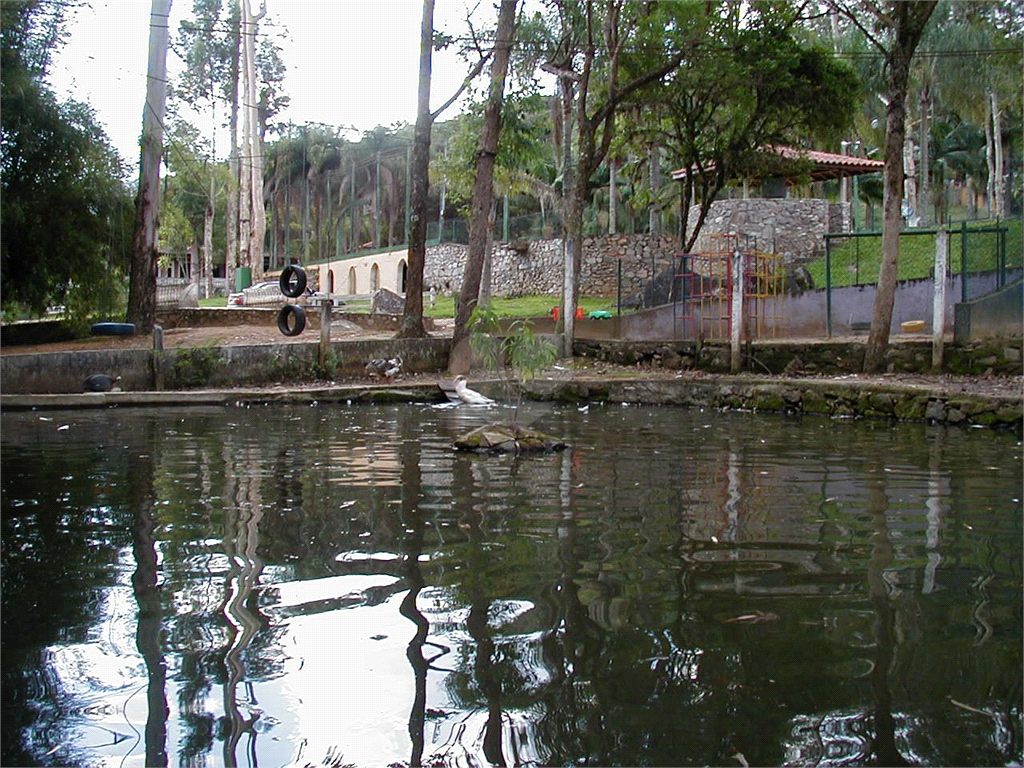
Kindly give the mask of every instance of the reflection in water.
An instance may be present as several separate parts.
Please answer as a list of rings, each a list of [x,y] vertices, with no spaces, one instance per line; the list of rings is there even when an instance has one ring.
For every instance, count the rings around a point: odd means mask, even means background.
[[[155,494],[154,489],[155,462],[151,453],[147,451],[136,456],[130,465],[128,475],[129,503],[134,512],[134,519],[131,527],[133,552],[136,568],[132,576],[132,585],[138,608],[136,639],[137,648],[144,661],[147,674],[147,713],[144,734],[145,766],[168,766],[168,756],[166,748],[167,724],[169,713],[165,690],[166,680],[166,666],[161,645],[163,614],[158,579],[159,571],[154,513]]]
[[[1016,436],[869,422],[853,423],[596,405],[587,410],[546,408],[522,415],[572,445],[562,454],[524,459],[471,457],[451,451],[451,438],[495,414],[420,406],[92,412],[69,414],[2,415],[4,719],[3,764],[95,765],[541,765],[545,764],[664,765],[1004,764],[1021,761],[1021,447]],[[143,724],[144,751],[136,749],[124,719]]]
[[[223,689],[224,709],[228,723],[228,733],[224,736],[223,751],[224,765],[230,768],[238,765],[238,747],[243,735],[248,739],[245,752],[250,766],[258,765],[255,726],[260,717],[261,711],[251,682],[247,681],[243,655],[265,623],[252,601],[263,569],[263,563],[257,552],[259,544],[259,525],[263,515],[263,505],[260,487],[260,455],[255,447],[239,451],[242,460],[232,463],[232,443],[227,441],[224,448],[226,495],[235,501],[224,508],[225,530],[223,544],[229,567],[225,580],[225,595],[223,613],[230,627],[228,645],[224,660],[227,674]],[[244,684],[244,694],[239,697],[239,687]]]

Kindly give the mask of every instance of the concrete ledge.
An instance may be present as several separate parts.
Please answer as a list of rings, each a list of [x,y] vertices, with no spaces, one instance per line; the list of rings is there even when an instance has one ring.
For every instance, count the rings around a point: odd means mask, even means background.
[[[697,378],[615,378],[587,377],[531,380],[523,389],[528,399],[574,403],[617,403],[678,406],[840,418],[872,418],[896,421],[913,421],[952,426],[1000,428],[1022,431],[1024,424],[1024,401],[1019,397],[960,392],[940,385],[890,383],[864,379],[790,379],[748,376],[701,376]],[[97,394],[0,394],[0,410],[99,408],[105,407],[240,406],[275,403],[308,404],[405,403],[444,402],[447,398],[435,382],[384,385],[336,385],[298,389],[214,389],[177,392],[117,392]],[[474,381],[473,388],[498,399],[509,397],[504,381],[492,380]]]
[[[6,355],[0,357],[0,390],[6,394],[27,393],[72,394],[81,392],[82,383],[88,375],[101,371],[122,376],[121,388],[127,393],[157,389],[184,390],[263,385],[276,383],[297,384],[344,375],[363,375],[366,363],[371,359],[401,356],[404,371],[411,373],[442,371],[447,367],[451,338],[436,337],[423,339],[377,339],[331,342],[331,359],[319,365],[319,344],[315,342],[242,346],[174,348],[158,353],[143,349],[82,351],[40,354]]]
[[[102,393],[8,394],[0,395],[0,410],[40,410],[127,407],[155,407],[240,406],[275,403],[289,403],[300,404],[325,403],[442,402],[448,398],[435,383],[412,383],[387,385],[336,385],[314,388],[292,389],[216,389],[167,392],[163,391],[115,392]]]

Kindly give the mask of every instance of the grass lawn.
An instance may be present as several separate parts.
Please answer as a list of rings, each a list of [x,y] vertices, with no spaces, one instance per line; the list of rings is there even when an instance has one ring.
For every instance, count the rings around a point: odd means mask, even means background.
[[[547,295],[532,295],[513,298],[492,297],[492,305],[498,317],[533,317],[550,314],[553,307],[561,305],[561,297]],[[424,315],[428,317],[443,318],[454,318],[454,297],[446,296],[437,297],[434,306],[430,306],[429,298],[424,296]],[[581,297],[579,303],[585,314],[597,310],[615,311],[615,298],[595,298]],[[226,297],[214,297],[200,300],[200,307],[225,307],[227,303]],[[350,310],[358,311],[369,310],[368,302],[365,306],[357,304],[348,306]]]
[[[831,254],[831,278],[833,287],[869,284],[877,282],[881,258],[881,234],[874,237],[853,238],[833,242]],[[935,254],[935,234],[915,234],[912,230],[901,233],[898,279],[903,280],[928,277],[934,264]],[[971,231],[994,226],[992,222],[972,222],[967,225],[967,272],[977,272],[997,269],[997,234]],[[1021,219],[1001,221],[1006,228],[1006,267],[1021,267],[1024,244]],[[961,272],[962,233],[959,225],[954,225],[949,234],[948,245],[948,261],[951,272],[956,274]],[[825,259],[821,258],[806,265],[817,288],[825,287]]]
[[[551,314],[552,307],[561,306],[561,297],[548,295],[532,295],[512,298],[500,297],[491,297],[492,308],[499,317],[535,317]],[[444,318],[455,317],[454,297],[437,297],[434,307],[430,307],[429,298],[424,297],[424,316]],[[597,310],[615,310],[615,298],[595,298],[581,297],[579,303],[585,314]]]

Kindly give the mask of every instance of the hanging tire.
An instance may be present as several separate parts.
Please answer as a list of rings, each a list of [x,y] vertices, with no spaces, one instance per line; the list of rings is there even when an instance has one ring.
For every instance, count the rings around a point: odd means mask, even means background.
[[[292,298],[296,298],[300,296],[305,292],[307,285],[307,277],[303,268],[298,265],[289,265],[282,270],[279,280],[279,286],[282,293],[287,297]]]
[[[278,327],[283,335],[291,337],[301,334],[305,327],[306,321],[304,309],[297,305],[285,304],[278,313],[277,320]]]

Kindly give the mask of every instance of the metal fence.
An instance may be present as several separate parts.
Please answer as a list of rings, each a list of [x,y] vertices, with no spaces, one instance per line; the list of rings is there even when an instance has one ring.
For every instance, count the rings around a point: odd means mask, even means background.
[[[947,276],[956,278],[959,285],[958,300],[965,301],[1004,286],[1024,265],[1024,249],[1021,245],[1021,220],[995,221],[987,222],[958,222],[945,228],[948,233]],[[882,252],[881,231],[826,234],[826,253],[822,259],[807,266],[815,286],[829,288],[877,284]],[[934,277],[936,228],[907,230],[901,233],[898,279],[902,281]]]

